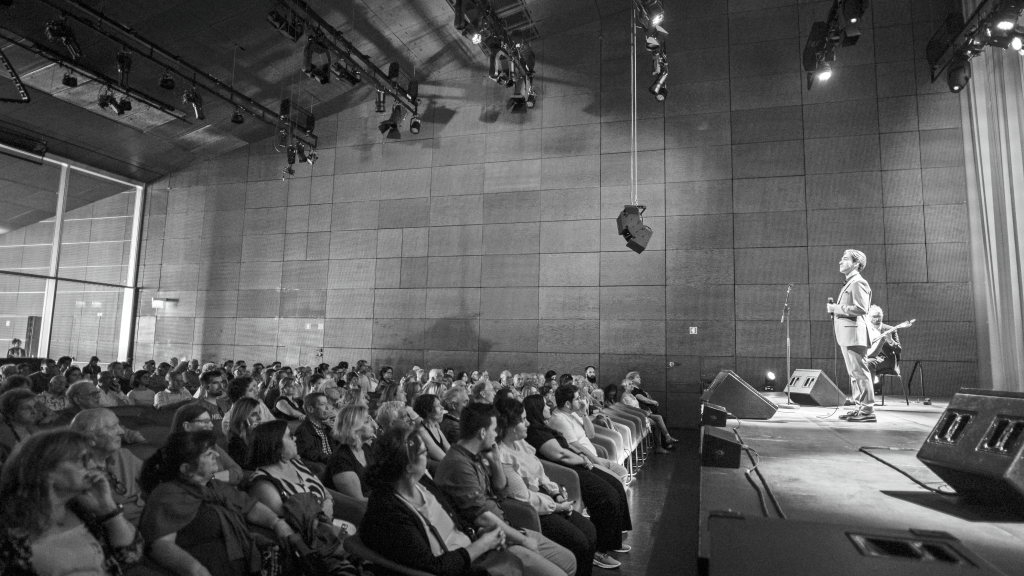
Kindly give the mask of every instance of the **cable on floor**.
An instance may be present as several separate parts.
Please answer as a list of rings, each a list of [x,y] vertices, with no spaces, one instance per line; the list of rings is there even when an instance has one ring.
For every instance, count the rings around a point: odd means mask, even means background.
[[[958,494],[954,491],[949,491],[931,487],[925,484],[910,474],[895,465],[884,460],[870,451],[873,450],[901,451],[914,451],[917,449],[876,446],[861,446],[859,451],[873,458],[903,475],[921,487],[931,492],[945,496],[957,496]]]
[[[787,517],[766,479],[759,469],[761,458],[759,454],[756,450],[748,446],[742,438],[738,431],[739,425],[733,431],[742,447],[747,453],[747,455],[753,465],[753,467],[746,471],[745,475],[748,481],[755,489],[758,494],[760,506],[765,517],[770,517],[764,495],[766,493],[776,512],[782,520],[787,518]],[[753,479],[752,473],[756,473],[764,488],[763,492]]]

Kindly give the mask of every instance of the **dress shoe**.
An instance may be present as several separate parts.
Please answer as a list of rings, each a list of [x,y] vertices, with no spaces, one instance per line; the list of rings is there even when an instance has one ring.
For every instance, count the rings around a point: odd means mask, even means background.
[[[876,422],[877,418],[873,412],[868,413],[861,413],[854,415],[850,416],[847,420],[849,422]]]

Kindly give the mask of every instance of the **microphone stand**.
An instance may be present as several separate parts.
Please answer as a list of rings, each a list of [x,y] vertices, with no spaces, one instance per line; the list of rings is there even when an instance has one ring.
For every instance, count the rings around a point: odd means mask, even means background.
[[[791,396],[791,352],[790,321],[790,315],[789,300],[793,285],[791,282],[788,287],[781,320],[780,323],[784,323],[786,328],[786,348],[787,352],[786,357],[786,368],[787,384],[786,388],[787,394],[787,405],[792,405]]]

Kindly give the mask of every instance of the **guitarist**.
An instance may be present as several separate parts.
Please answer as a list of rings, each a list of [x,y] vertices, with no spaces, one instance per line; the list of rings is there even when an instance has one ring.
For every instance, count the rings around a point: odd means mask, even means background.
[[[869,323],[869,331],[872,343],[867,363],[872,375],[872,382],[877,384],[878,380],[877,373],[899,375],[899,361],[902,350],[896,329],[882,322],[884,314],[883,310],[877,305],[871,305],[868,315]]]

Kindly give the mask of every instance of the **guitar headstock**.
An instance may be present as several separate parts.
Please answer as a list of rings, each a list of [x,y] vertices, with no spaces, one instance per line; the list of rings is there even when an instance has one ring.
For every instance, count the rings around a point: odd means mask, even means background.
[[[896,329],[900,329],[910,327],[916,322],[916,319],[910,319],[912,320],[905,321],[895,326]]]

